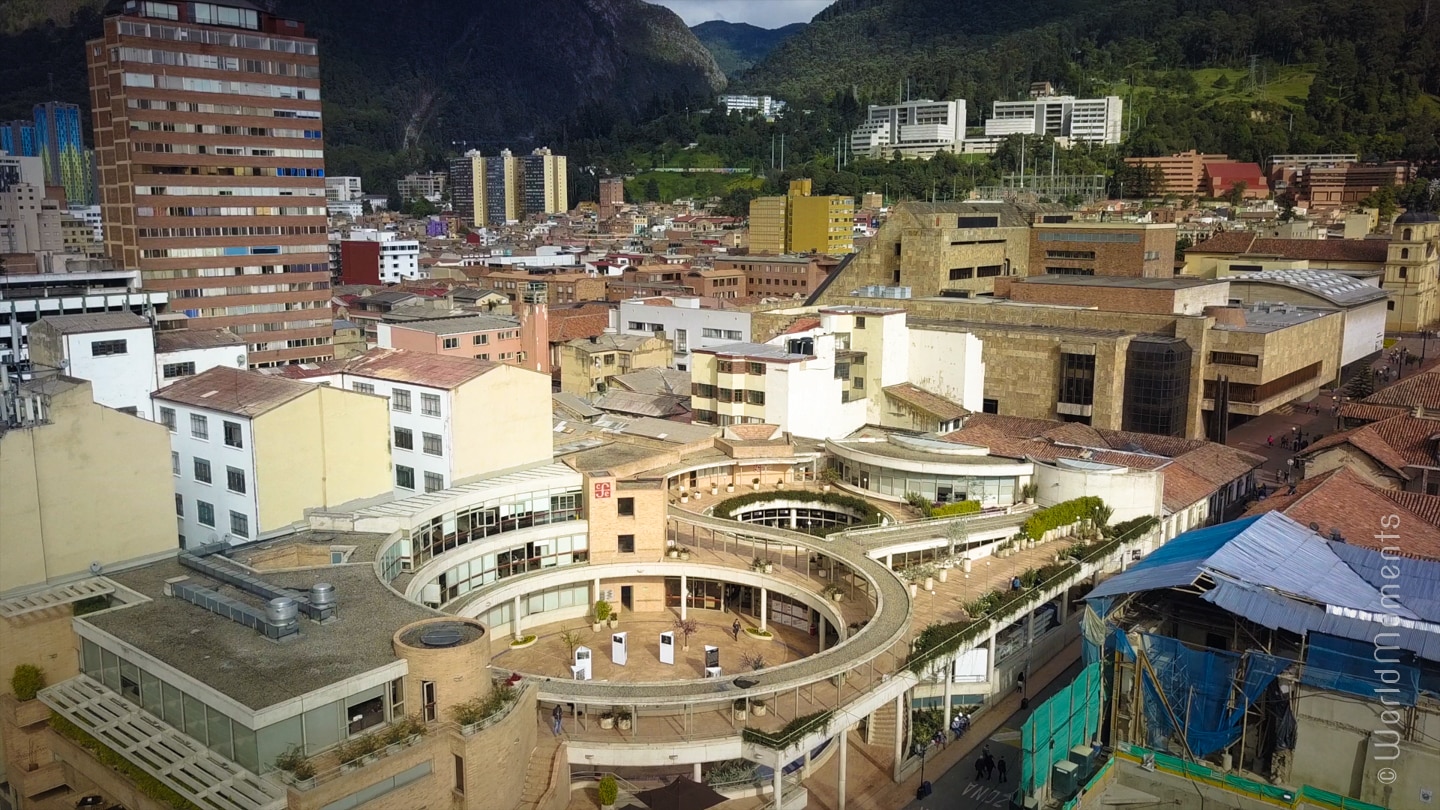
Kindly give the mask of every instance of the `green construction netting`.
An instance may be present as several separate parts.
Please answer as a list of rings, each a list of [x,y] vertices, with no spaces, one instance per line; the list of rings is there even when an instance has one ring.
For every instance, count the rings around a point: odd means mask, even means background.
[[[1054,764],[1067,760],[1072,747],[1090,743],[1098,734],[1103,695],[1101,662],[1097,661],[1087,665],[1071,683],[1038,707],[1022,726],[1021,754],[1022,766],[1020,786],[1028,793],[1033,793],[1048,782]]]

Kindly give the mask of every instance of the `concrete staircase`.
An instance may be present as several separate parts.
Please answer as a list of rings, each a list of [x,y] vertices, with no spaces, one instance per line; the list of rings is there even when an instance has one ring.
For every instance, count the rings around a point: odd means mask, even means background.
[[[883,746],[881,747],[893,746],[898,719],[896,705],[892,700],[870,715],[864,742],[868,745]]]
[[[541,807],[551,786],[551,775],[556,757],[565,756],[563,739],[553,735],[547,726],[537,733],[536,745],[527,765],[524,785],[518,807],[524,809]],[[568,802],[569,784],[554,786],[565,793]]]

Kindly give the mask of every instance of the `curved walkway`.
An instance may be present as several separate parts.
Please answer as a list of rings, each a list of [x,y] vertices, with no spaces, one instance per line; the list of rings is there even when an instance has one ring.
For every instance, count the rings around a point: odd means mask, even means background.
[[[548,680],[540,682],[540,700],[621,705],[678,705],[738,698],[748,694],[768,694],[806,686],[846,672],[877,657],[891,649],[909,630],[912,606],[907,587],[885,565],[868,557],[861,545],[842,539],[828,540],[785,529],[734,522],[671,507],[668,518],[721,533],[763,539],[798,546],[836,559],[864,578],[874,590],[876,602],[875,616],[852,637],[829,649],[796,662],[753,674],[744,674],[754,685],[741,690],[732,683],[739,675],[718,680],[673,681],[658,683],[613,683]]]

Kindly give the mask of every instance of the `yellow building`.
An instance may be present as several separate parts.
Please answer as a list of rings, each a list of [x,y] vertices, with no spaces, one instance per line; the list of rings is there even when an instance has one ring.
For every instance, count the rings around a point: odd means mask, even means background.
[[[565,156],[553,154],[548,147],[539,147],[527,156],[520,158],[521,205],[526,214],[548,214],[565,213],[568,209],[567,160]]]
[[[563,392],[585,396],[604,392],[611,377],[647,368],[669,368],[673,360],[673,349],[670,341],[662,337],[619,334],[604,334],[595,337],[570,341],[560,346],[561,388]]]
[[[1440,220],[1433,213],[1407,212],[1394,222],[1384,267],[1384,288],[1390,291],[1386,331],[1411,332],[1434,327],[1440,319],[1440,253]]]
[[[853,252],[854,198],[836,195],[812,196],[813,180],[806,178],[791,181],[788,192],[785,196],[761,197],[750,201],[749,246],[752,253],[805,253],[844,254]]]
[[[328,509],[390,492],[389,404],[384,397],[226,367],[217,367],[174,384],[153,395],[159,421],[170,429],[176,517],[183,546],[192,547],[216,542],[243,543],[289,527],[304,518],[307,508]]]
[[[175,548],[169,441],[163,426],[94,403],[89,381],[56,375],[17,384],[9,396],[0,397],[0,429],[0,575],[0,594],[89,575],[92,562],[105,566],[168,554]]]

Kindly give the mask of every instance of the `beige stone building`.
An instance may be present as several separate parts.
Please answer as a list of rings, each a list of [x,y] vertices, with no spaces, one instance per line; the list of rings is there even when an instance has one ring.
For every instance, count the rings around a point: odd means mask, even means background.
[[[92,562],[104,567],[169,553],[175,548],[174,500],[169,463],[169,436],[164,426],[94,403],[89,381],[54,375],[23,383],[0,382],[0,413],[0,571],[0,594],[89,576]]]
[[[673,344],[664,337],[606,333],[586,339],[573,340],[560,345],[560,378],[562,391],[583,396],[603,392],[611,377],[646,368],[669,368],[673,362]]]

